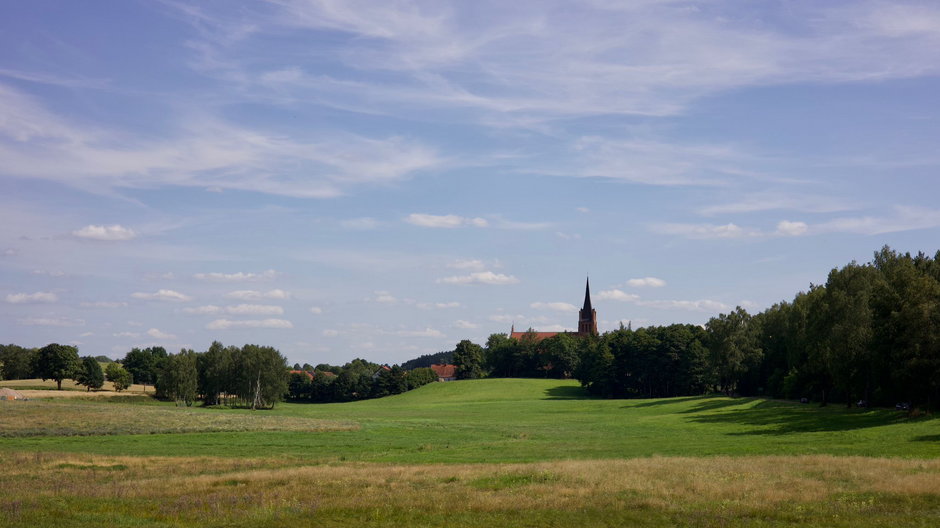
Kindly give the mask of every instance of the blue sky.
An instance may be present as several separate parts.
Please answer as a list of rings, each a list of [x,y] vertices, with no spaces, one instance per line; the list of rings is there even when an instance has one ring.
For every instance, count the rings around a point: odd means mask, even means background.
[[[394,363],[516,328],[575,329],[587,273],[602,332],[630,320],[636,325],[702,322],[739,304],[756,312],[824,280],[830,268],[868,259],[881,246],[932,253],[940,249],[940,60],[940,6],[933,2],[700,1],[456,2],[271,0],[267,2],[71,1],[5,2],[0,9],[0,326],[2,341],[37,347],[53,341],[77,344],[81,354],[120,357],[133,346],[206,349],[211,341],[276,345],[292,363],[342,363],[356,357]]]

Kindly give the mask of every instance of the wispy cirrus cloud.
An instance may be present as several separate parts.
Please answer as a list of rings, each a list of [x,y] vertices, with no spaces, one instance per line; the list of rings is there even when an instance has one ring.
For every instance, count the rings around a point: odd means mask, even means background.
[[[408,112],[431,107],[501,126],[566,117],[618,114],[667,115],[678,113],[694,99],[737,88],[795,82],[836,82],[909,77],[939,71],[927,50],[936,42],[937,7],[867,1],[839,5],[803,4],[775,13],[774,20],[756,26],[735,2],[712,2],[706,11],[677,2],[589,3],[551,7],[544,4],[535,17],[532,11],[490,1],[469,14],[467,4],[411,2],[390,4],[282,0],[267,10],[254,10],[250,22],[222,12],[213,17],[195,17],[200,28],[215,26],[198,45],[199,69],[264,93],[273,91],[286,100],[317,98],[326,104],[367,113]],[[326,74],[299,63],[290,66],[260,59],[249,64],[238,59],[267,34],[302,36],[321,32],[339,35],[328,50],[343,67]],[[381,82],[371,82],[349,72],[370,70],[388,71]]]
[[[417,141],[400,137],[370,138],[349,133],[336,133],[302,140],[233,124],[198,111],[183,117],[174,133],[162,139],[136,137],[126,131],[74,122],[47,109],[38,99],[0,83],[0,107],[16,109],[0,125],[0,151],[6,173],[18,177],[47,179],[89,190],[175,186],[238,190],[312,198],[328,198],[341,195],[348,186],[405,179],[419,171],[440,165],[444,162],[434,149]],[[104,240],[126,240],[134,237],[133,231],[123,227],[91,225],[75,232],[75,236]],[[61,169],[64,165],[71,169],[65,174]]]

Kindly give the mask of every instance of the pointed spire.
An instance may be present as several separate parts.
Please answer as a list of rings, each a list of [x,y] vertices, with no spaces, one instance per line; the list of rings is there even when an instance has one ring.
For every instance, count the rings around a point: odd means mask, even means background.
[[[592,309],[591,301],[590,297],[589,278],[586,278],[586,286],[584,304],[583,309],[586,313],[590,313]]]

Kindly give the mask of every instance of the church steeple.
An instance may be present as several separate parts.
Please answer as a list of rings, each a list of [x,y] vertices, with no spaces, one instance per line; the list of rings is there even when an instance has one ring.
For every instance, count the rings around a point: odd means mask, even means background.
[[[589,278],[586,281],[585,297],[583,307],[579,313],[578,333],[584,335],[598,335],[596,310],[592,308],[590,297]]]
[[[582,311],[590,312],[592,309],[590,295],[589,278],[586,278],[586,285],[584,302]]]

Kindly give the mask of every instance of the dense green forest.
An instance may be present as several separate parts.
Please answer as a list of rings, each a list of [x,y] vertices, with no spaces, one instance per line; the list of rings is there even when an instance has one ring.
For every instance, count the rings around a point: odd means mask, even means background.
[[[894,405],[901,402],[933,408],[940,404],[940,251],[936,256],[900,254],[885,246],[866,264],[851,263],[830,272],[825,285],[810,285],[808,290],[753,316],[742,308],[711,318],[704,328],[690,325],[615,330],[593,339],[564,334],[538,342],[533,334],[516,341],[501,334],[491,335],[486,345],[485,367],[492,376],[575,377],[592,393],[607,397],[659,397],[700,394],[707,391],[831,402]]]

